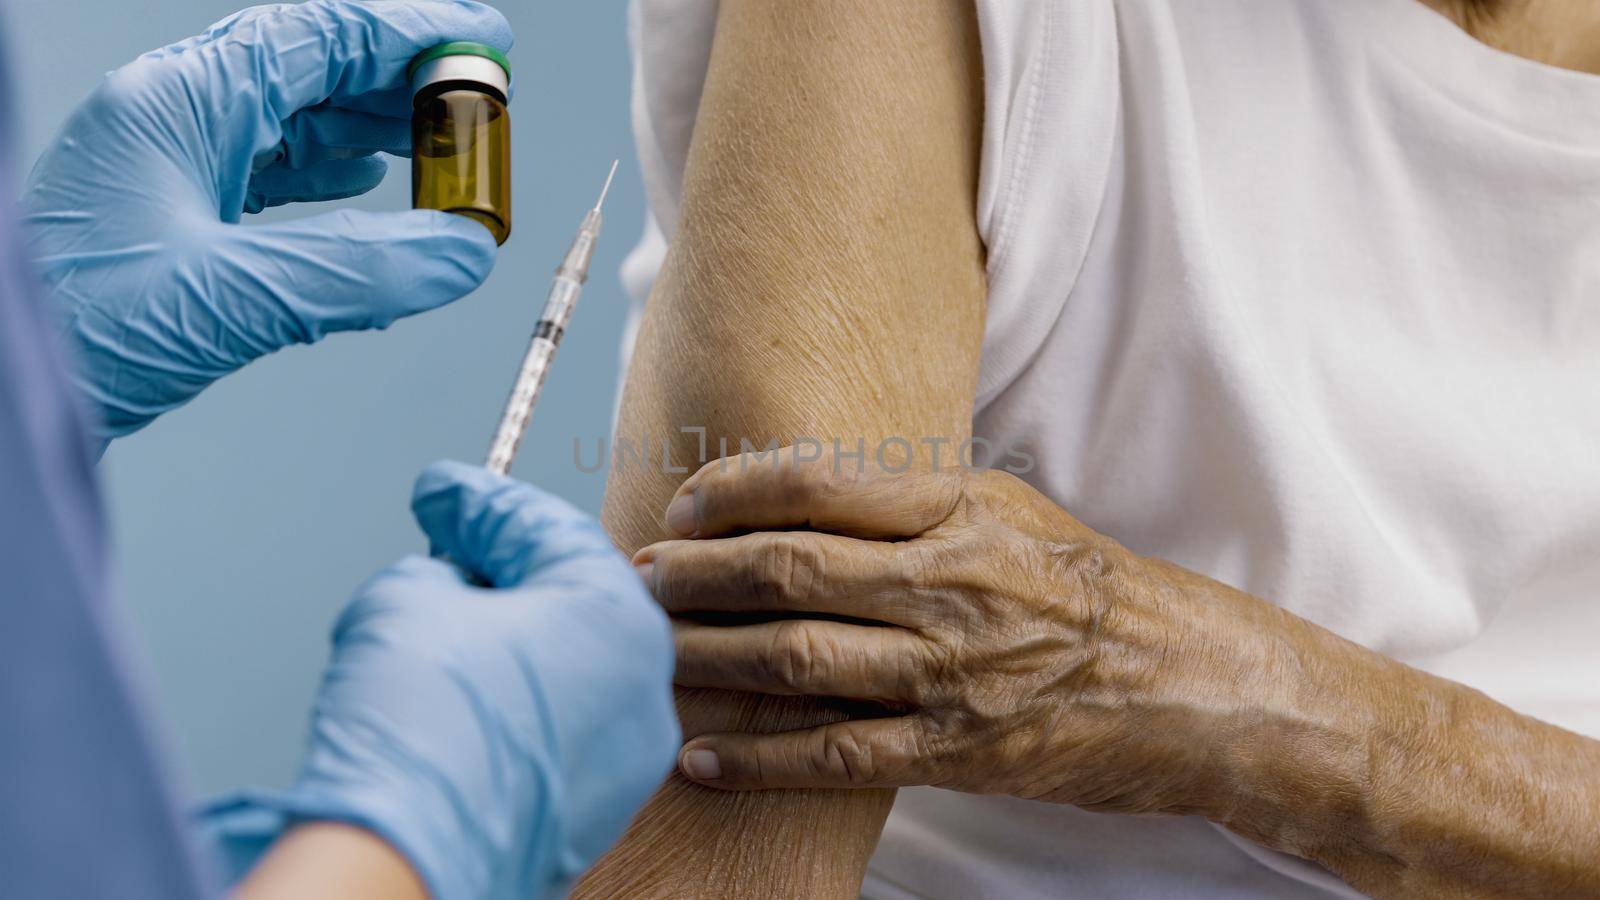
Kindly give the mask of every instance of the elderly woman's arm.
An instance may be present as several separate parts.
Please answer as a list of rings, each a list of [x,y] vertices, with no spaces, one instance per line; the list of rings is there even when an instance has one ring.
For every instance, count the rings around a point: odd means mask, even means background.
[[[662,510],[679,482],[705,458],[808,436],[852,451],[861,440],[871,455],[884,438],[903,437],[921,456],[942,439],[946,453],[968,435],[983,324],[984,262],[974,220],[982,103],[977,29],[971,2],[782,2],[723,0],[686,175],[682,214],[666,265],[650,300],[623,396],[615,461],[605,499],[604,522],[617,542],[629,551],[666,536]],[[814,791],[737,795],[708,789],[674,777],[645,809],[622,842],[579,886],[578,896],[855,896],[893,792]],[[690,690],[679,701],[685,731],[795,728],[840,717],[815,701]],[[643,459],[622,447],[649,448]]]
[[[686,744],[679,764],[701,783],[724,788],[938,786],[1072,804],[1106,812],[1200,814],[1261,844],[1318,861],[1367,893],[1383,896],[1600,896],[1600,743],[1516,713],[1475,691],[1390,660],[1261,600],[1163,561],[1141,558],[1086,528],[1020,480],[998,472],[885,475],[825,459],[796,467],[792,452],[774,464],[710,464],[680,487],[674,521],[684,538],[641,549],[657,599],[676,615],[679,683],[781,694],[850,697],[891,703],[907,713],[772,735],[708,734]],[[697,623],[696,614],[730,612],[816,616],[740,625]]]

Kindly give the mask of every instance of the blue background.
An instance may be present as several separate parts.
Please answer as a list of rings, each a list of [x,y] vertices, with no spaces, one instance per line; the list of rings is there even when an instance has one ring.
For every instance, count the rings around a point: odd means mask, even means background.
[[[400,556],[423,548],[406,506],[412,478],[437,457],[480,461],[554,268],[614,158],[622,158],[594,271],[514,472],[597,512],[604,473],[582,474],[573,461],[573,439],[583,438],[585,464],[593,466],[596,439],[609,433],[619,340],[626,304],[616,271],[641,230],[643,204],[629,127],[626,4],[618,0],[499,3],[515,28],[514,230],[487,285],[465,300],[374,334],[340,335],[260,361],[208,389],[197,401],[113,446],[102,466],[121,592],[153,675],[153,706],[164,715],[190,789],[208,793],[243,784],[282,784],[294,774],[332,619],[356,584]],[[193,34],[238,8],[235,0],[12,0],[3,8],[21,128],[18,158],[30,165],[77,102],[109,71],[150,49]],[[389,177],[373,194],[343,204],[368,209],[403,209],[409,206],[409,161],[392,159]],[[260,220],[321,211],[303,206],[268,212]]]

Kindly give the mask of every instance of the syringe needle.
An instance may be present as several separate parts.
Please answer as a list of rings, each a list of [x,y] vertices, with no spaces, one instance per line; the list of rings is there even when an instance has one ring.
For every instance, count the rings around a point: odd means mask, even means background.
[[[617,170],[620,160],[614,160],[609,172],[601,193],[594,208],[596,212],[600,211],[603,205]]]
[[[546,377],[585,282],[602,225],[601,209],[614,179],[620,161],[614,161],[595,207],[585,214],[572,243],[557,270],[543,309],[494,436],[486,462],[487,469],[502,474],[508,473],[538,400]]]

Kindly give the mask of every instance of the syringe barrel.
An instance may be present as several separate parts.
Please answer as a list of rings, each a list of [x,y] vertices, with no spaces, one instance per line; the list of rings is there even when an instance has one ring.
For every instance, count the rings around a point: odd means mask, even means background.
[[[582,290],[582,281],[559,271],[546,300],[544,309],[524,357],[491,444],[485,467],[499,474],[508,474],[535,408],[555,355]]]

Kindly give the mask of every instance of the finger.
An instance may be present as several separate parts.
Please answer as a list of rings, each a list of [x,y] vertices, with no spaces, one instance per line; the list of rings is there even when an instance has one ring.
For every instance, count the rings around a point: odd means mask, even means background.
[[[392,117],[405,118],[409,116],[412,94],[408,82],[390,88],[374,90],[359,94],[330,97],[328,104]],[[232,15],[212,25],[206,32],[144,54],[141,60],[161,60],[180,55],[192,49],[205,46],[236,28],[241,28],[244,21],[279,12],[279,6],[268,5],[252,7]]]
[[[617,576],[620,584],[629,574],[624,560],[595,520],[564,501],[526,484],[479,467],[453,462],[439,462],[425,469],[414,484],[412,510],[436,554],[444,554],[492,586],[509,587],[537,578],[547,581],[571,578],[590,583],[598,572]]]
[[[766,734],[713,733],[694,738],[679,751],[679,769],[688,779],[709,787],[730,790],[790,788],[886,788],[932,784],[933,764],[924,751],[926,731],[920,716],[843,721],[806,730]]]
[[[426,210],[386,213],[341,210],[321,215],[265,225],[229,226],[206,259],[212,270],[205,275],[237,295],[215,306],[225,318],[217,330],[245,345],[234,349],[246,359],[293,344],[313,342],[332,332],[386,327],[399,318],[443,305],[472,291],[487,277],[495,258],[495,240],[484,226],[462,217]]]
[[[233,13],[214,23],[201,33],[144,53],[138,58],[142,60],[161,60],[180,55],[194,48],[206,45],[218,36],[239,25],[244,21],[277,12],[285,4],[256,5]]]
[[[409,122],[412,110],[413,93],[410,88],[409,82],[395,87],[368,92],[363,94],[330,98],[325,104],[329,107],[350,110]]]
[[[908,630],[885,626],[857,625],[822,620],[788,619],[752,625],[716,626],[678,620],[673,623],[677,663],[675,682],[686,687],[715,688],[767,694],[834,697],[869,701],[922,704],[928,695],[930,672],[926,644]]]
[[[804,532],[765,532],[730,538],[663,542],[641,549],[632,560],[659,603],[671,613],[714,612],[786,612],[848,616],[916,627],[929,619],[928,601],[911,596],[911,576],[899,544]]]
[[[282,140],[277,148],[257,160],[258,169],[275,162],[291,168],[305,168],[328,159],[347,159],[382,152],[400,156],[410,156],[411,139],[409,118],[382,115],[330,105],[322,105],[298,111],[284,123]]]
[[[346,107],[361,96],[381,91],[388,97],[405,84],[407,65],[420,51],[453,40],[480,42],[504,50],[509,49],[512,34],[504,16],[489,6],[469,0],[309,0],[305,3],[284,4],[222,21],[201,39],[137,62],[133,67],[175,66],[186,89],[197,93],[192,102],[206,111],[204,116],[223,125],[216,139],[216,175],[221,201],[219,210],[226,220],[243,204],[243,196],[227,194],[226,185],[247,179],[243,169],[284,140],[284,123],[299,110],[323,104]]]
[[[414,589],[418,585],[436,586],[441,591],[467,586],[466,578],[460,569],[442,560],[411,555],[403,558],[370,578],[353,593],[360,601],[348,605],[336,620],[332,630],[332,640],[337,643],[375,617],[385,615],[405,605],[421,593]]]
[[[423,50],[448,41],[472,41],[508,51],[513,41],[510,25],[500,11],[473,0],[311,0],[307,2],[269,7],[260,15],[232,17],[214,26],[204,44],[222,55],[224,66],[234,71],[250,70],[271,75],[259,82],[261,100],[283,120],[296,110],[331,99],[346,98],[402,86],[410,61]]]
[[[382,182],[388,170],[387,162],[379,158],[368,156],[351,159],[328,159],[305,168],[292,168],[280,163],[265,168],[252,177],[244,209],[245,213],[256,213],[266,208],[296,202],[315,202],[349,198],[366,193]]]
[[[913,537],[947,519],[961,497],[961,480],[957,473],[884,472],[826,448],[795,446],[767,454],[748,454],[707,463],[679,487],[666,512],[666,525],[683,536],[703,537],[743,530],[804,528],[866,538]]]

